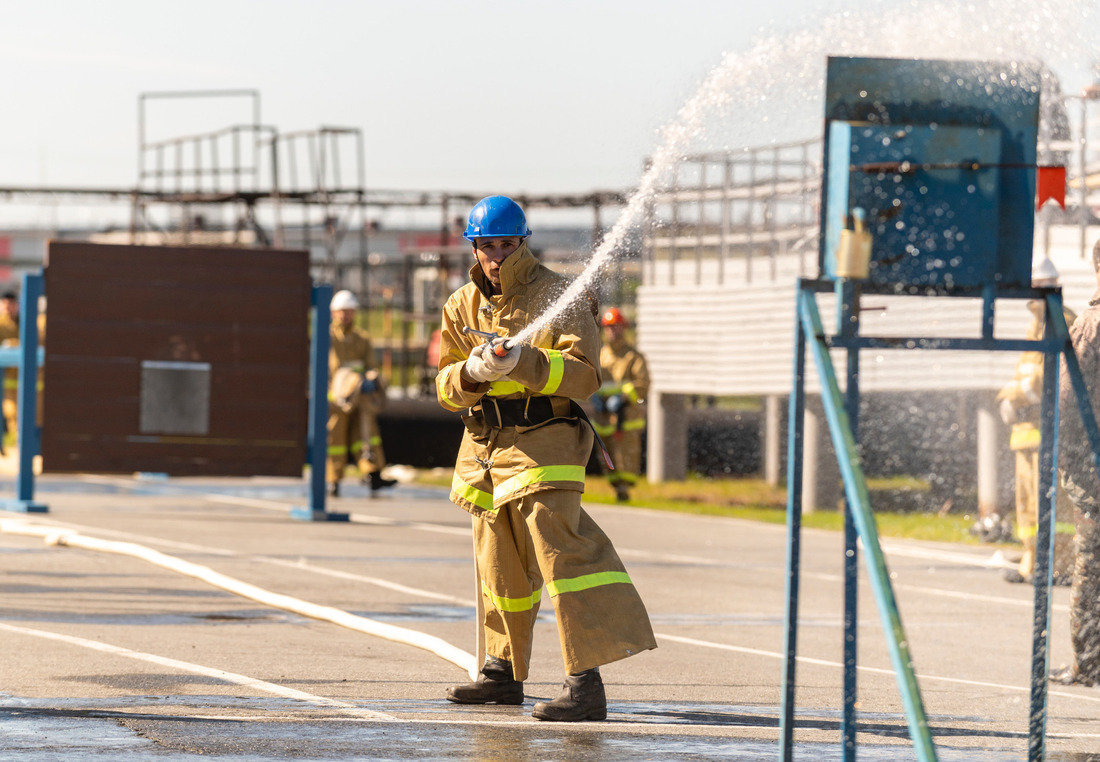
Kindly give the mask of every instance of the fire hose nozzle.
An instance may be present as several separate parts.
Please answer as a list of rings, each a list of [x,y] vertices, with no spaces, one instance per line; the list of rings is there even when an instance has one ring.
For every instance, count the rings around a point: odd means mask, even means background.
[[[480,336],[486,340],[485,342],[493,353],[499,357],[503,357],[514,346],[514,342],[500,337],[498,333],[494,332],[482,331],[465,326],[462,333]]]

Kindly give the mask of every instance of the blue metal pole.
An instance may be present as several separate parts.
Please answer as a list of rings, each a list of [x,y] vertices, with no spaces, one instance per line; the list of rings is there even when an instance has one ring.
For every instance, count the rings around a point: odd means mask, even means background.
[[[18,470],[15,500],[2,501],[1,507],[7,510],[26,512],[47,512],[47,505],[34,502],[34,457],[40,452],[40,439],[37,418],[38,332],[38,301],[43,292],[43,275],[39,273],[23,273],[20,300],[19,352],[17,408],[18,432]]]
[[[856,706],[858,694],[857,677],[858,647],[858,539],[850,501],[844,498],[844,541],[843,578],[844,582],[843,647],[843,666],[842,755],[845,762],[856,762]],[[852,281],[844,279],[837,282],[838,309],[838,332],[843,336],[858,336],[860,316],[858,287]],[[845,393],[845,406],[854,442],[858,442],[859,381],[859,346],[847,349],[847,375]]]
[[[787,529],[788,535],[785,589],[785,620],[783,661],[784,691],[781,698],[780,717],[780,762],[791,762],[793,755],[794,716],[796,677],[801,518],[802,514],[802,479],[805,400],[805,335],[800,314],[802,307],[801,297],[796,299],[795,342],[792,392],[789,401],[788,422],[787,499]],[[799,280],[799,294],[803,286]]]
[[[805,308],[800,311],[822,387],[822,397],[848,500],[867,560],[868,572],[875,597],[916,754],[919,762],[928,762],[937,759],[913,666],[912,659],[880,544],[858,451],[843,403],[815,300],[800,293]]]
[[[1043,382],[1041,404],[1037,529],[1034,573],[1034,607],[1029,728],[1029,762],[1038,762],[1044,758],[1045,734],[1047,707],[1047,679],[1049,663],[1050,589],[1053,581],[1054,525],[1055,518],[1054,504],[1057,486],[1054,479],[1057,460],[1058,395],[1059,389],[1059,351],[1048,347],[1044,352]],[[1063,314],[1060,295],[1048,295],[1045,305],[1044,340],[1051,340],[1057,334],[1052,313]]]
[[[333,290],[330,284],[315,284],[312,291],[313,319],[310,359],[310,388],[308,427],[307,460],[310,466],[309,505],[305,508],[291,508],[291,517],[308,520],[333,520],[346,521],[350,517],[345,513],[328,513],[325,509],[326,492],[325,467],[327,457],[328,361],[330,347],[329,326],[331,321],[330,306]]]

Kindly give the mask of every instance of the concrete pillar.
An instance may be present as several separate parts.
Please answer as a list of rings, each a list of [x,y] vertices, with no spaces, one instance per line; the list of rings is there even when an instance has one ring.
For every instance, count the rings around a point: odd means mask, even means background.
[[[805,414],[803,441],[803,513],[810,513],[817,509],[834,511],[838,509],[838,504],[842,493],[840,472],[823,408],[818,398],[813,405],[808,399]]]
[[[977,495],[979,516],[984,517],[999,513],[999,476],[998,471],[999,449],[1002,445],[1003,434],[1000,421],[994,409],[994,400],[986,395],[977,405]]]
[[[782,478],[782,449],[786,440],[786,432],[782,429],[783,409],[783,399],[777,395],[769,395],[764,398],[764,412],[761,436],[762,444],[764,478],[767,484],[774,487],[779,486]]]
[[[651,389],[648,396],[647,433],[647,480],[652,483],[684,480],[687,475],[688,451],[688,429],[684,396],[659,392]]]

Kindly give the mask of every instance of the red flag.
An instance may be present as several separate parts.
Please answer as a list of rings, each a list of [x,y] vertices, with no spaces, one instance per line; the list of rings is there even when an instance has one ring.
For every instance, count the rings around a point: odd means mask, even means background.
[[[1065,210],[1066,170],[1065,166],[1039,166],[1038,169],[1036,210],[1041,209],[1045,202],[1053,199]]]

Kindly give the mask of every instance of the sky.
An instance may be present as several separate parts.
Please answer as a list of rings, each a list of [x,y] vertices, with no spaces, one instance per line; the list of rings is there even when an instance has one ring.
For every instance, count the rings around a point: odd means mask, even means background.
[[[247,89],[260,92],[261,121],[284,133],[330,125],[362,129],[368,187],[383,189],[460,190],[512,193],[575,193],[637,186],[644,162],[702,82],[723,64],[734,97],[708,117],[708,147],[738,147],[757,141],[816,137],[821,127],[805,93],[818,89],[826,55],[881,51],[917,55],[927,48],[941,57],[974,52],[967,35],[977,33],[990,53],[1016,53],[1009,40],[1024,37],[1023,49],[1055,59],[1068,93],[1078,90],[1092,77],[1090,53],[1100,58],[1100,0],[937,2],[933,0],[779,0],[751,4],[729,0],[511,0],[496,3],[432,0],[191,0],[181,3],[132,2],[128,0],[0,0],[0,91],[4,106],[0,123],[0,187],[37,186],[128,188],[137,184],[138,100],[142,93]],[[252,121],[251,100],[239,97],[146,100],[146,139],[194,134]],[[946,6],[965,9],[938,34],[936,16]],[[10,210],[0,201],[0,224],[11,224]],[[906,51],[909,39],[929,41]]]

